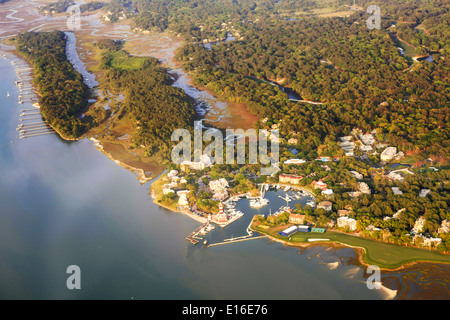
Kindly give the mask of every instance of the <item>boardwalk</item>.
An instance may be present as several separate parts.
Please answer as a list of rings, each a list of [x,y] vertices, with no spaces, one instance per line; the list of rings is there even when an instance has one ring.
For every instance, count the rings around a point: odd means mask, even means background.
[[[268,236],[262,235],[264,236],[259,236],[248,238],[240,239],[236,238],[232,239],[227,239],[230,241],[226,241],[218,243],[211,244],[207,246],[208,248],[210,247],[222,245],[233,243],[241,242],[246,241],[257,239],[265,238]]]

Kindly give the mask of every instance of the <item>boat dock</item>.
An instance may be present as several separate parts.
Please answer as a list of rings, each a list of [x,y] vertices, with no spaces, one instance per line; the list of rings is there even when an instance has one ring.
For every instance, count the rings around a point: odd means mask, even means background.
[[[211,230],[215,228],[211,225],[209,220],[202,225],[191,233],[190,235],[186,237],[186,240],[190,241],[191,243],[195,245],[196,244],[203,238],[197,236],[200,234],[202,234],[204,235]]]

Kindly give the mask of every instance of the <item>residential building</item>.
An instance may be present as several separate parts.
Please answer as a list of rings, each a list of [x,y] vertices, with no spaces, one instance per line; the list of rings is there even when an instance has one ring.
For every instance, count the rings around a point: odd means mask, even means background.
[[[375,140],[372,134],[360,134],[359,136],[364,145],[369,146],[374,144]]]
[[[381,229],[376,227],[372,225],[370,225],[366,227],[366,230],[373,231],[380,231]]]
[[[397,148],[395,147],[387,147],[380,155],[381,162],[382,161],[389,161],[393,159],[396,156],[397,152]]]
[[[413,242],[416,243],[419,238],[422,239],[422,246],[433,247],[431,246],[436,246],[442,243],[442,239],[440,238],[433,238],[431,237],[429,238],[422,235],[415,235],[413,239]]]
[[[303,176],[292,175],[288,174],[280,174],[279,177],[279,182],[282,183],[295,184],[299,184],[301,179],[303,179]]]
[[[347,216],[350,212],[350,210],[346,210],[342,209],[343,210],[338,210],[337,212],[339,217]]]
[[[358,188],[361,193],[367,194],[371,194],[371,191],[368,185],[366,184],[368,183],[363,182],[359,182],[358,184]]]
[[[400,216],[402,212],[406,211],[406,208],[401,208],[403,209],[398,210],[393,216],[392,218],[396,219],[400,219]]]
[[[350,231],[354,231],[356,228],[356,221],[355,219],[345,216],[337,219],[337,226],[342,228],[347,227],[348,227]]]
[[[227,189],[229,185],[227,180],[223,178],[219,178],[221,179],[210,181],[209,184],[210,191],[213,192],[213,199],[216,200],[222,201],[226,199],[228,197],[228,193]]]
[[[391,172],[386,176],[390,179],[399,181],[403,181],[404,179],[404,177],[399,174],[395,172]]]
[[[404,193],[397,187],[393,187],[391,188],[394,194],[397,195],[401,195]]]
[[[419,197],[423,197],[422,198],[427,196],[431,191],[428,189],[422,189],[419,194]]]
[[[189,202],[187,198],[187,196],[189,192],[188,190],[180,190],[182,191],[177,191],[177,195],[179,198],[178,203],[178,207],[181,208],[188,208],[189,206]]]
[[[303,224],[304,222],[305,215],[297,214],[290,214],[289,217],[289,223],[298,224]]]
[[[315,189],[321,189],[323,191],[327,189],[327,185],[323,180],[315,181],[315,180],[311,183]]]
[[[284,164],[301,164],[306,162],[305,160],[301,159],[290,159],[285,161],[284,160]]]
[[[332,202],[330,201],[323,201],[321,202],[317,205],[317,209],[323,209],[327,211],[331,211],[332,209]]]
[[[442,221],[441,226],[438,230],[438,233],[449,233],[450,231],[450,221],[446,219]]]
[[[356,171],[350,171],[350,172],[353,176],[359,180],[363,179],[364,176]]]
[[[360,147],[361,151],[366,152],[372,152],[373,150],[372,146],[368,145],[364,145]]]
[[[422,216],[417,219],[411,232],[411,233],[416,234],[421,233],[423,232],[423,228],[426,220],[425,220]]]
[[[340,137],[341,142],[350,142],[353,138],[353,136],[342,136],[344,137]]]

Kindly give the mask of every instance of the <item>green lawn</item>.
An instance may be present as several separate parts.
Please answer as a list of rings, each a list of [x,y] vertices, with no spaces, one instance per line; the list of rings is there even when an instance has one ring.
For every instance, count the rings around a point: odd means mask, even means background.
[[[135,70],[140,69],[147,58],[145,57],[133,57],[126,54],[125,52],[121,51],[117,51],[111,54],[112,56],[111,67],[122,70]]]
[[[417,261],[425,261],[450,263],[450,255],[445,255],[438,252],[429,250],[402,246],[380,242],[372,240],[334,232],[327,231],[326,233],[307,233],[297,232],[290,237],[284,237],[275,232],[271,232],[255,226],[254,230],[267,234],[283,240],[289,241],[293,244],[297,243],[308,242],[308,238],[324,239],[357,247],[361,247],[365,249],[365,253],[363,257],[365,263],[378,266],[381,268],[390,269],[397,268],[406,263]],[[324,241],[319,242],[324,244]]]

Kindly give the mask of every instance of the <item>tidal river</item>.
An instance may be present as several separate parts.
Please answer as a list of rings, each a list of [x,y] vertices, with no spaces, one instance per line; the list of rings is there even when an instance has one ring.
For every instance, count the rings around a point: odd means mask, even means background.
[[[362,268],[349,263],[355,258],[354,250],[317,247],[308,249],[299,254],[298,250],[262,239],[208,248],[198,245],[194,246],[184,239],[200,224],[185,216],[165,210],[154,204],[148,193],[151,182],[141,185],[134,174],[117,165],[96,149],[90,140],[67,143],[54,134],[21,139],[16,128],[19,122],[18,90],[14,83],[17,78],[10,61],[0,57],[0,110],[0,299],[287,299],[381,299],[387,296],[385,291],[367,289]],[[243,235],[251,217],[247,215],[225,229],[216,228],[208,235],[210,242],[219,242],[231,233],[235,236]],[[81,268],[81,290],[68,290],[66,268],[75,264]]]

